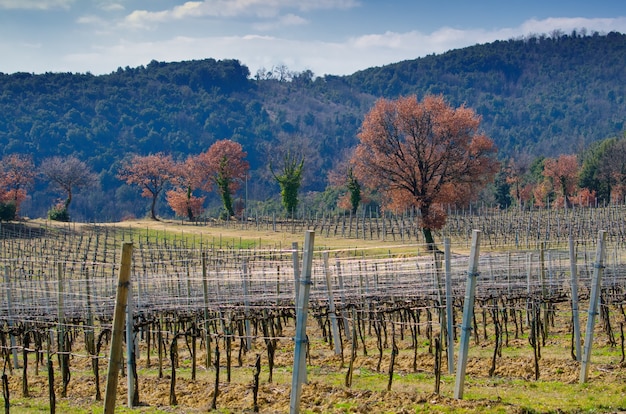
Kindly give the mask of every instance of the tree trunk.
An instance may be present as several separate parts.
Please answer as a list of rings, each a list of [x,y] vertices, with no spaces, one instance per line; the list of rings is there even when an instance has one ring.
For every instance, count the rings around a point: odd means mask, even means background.
[[[157,220],[157,218],[155,214],[155,207],[157,199],[157,195],[153,195],[152,201],[151,204],[151,219],[156,220]]]
[[[190,200],[191,202],[192,191],[191,186],[188,186],[187,189],[187,213],[189,221],[192,222],[194,219],[193,212],[192,210]]]
[[[72,200],[72,192],[70,187],[67,191],[67,198],[65,201],[64,206],[66,210],[68,209],[70,204]]]
[[[433,251],[438,250],[433,237],[431,229],[423,226],[422,230],[428,250]]]

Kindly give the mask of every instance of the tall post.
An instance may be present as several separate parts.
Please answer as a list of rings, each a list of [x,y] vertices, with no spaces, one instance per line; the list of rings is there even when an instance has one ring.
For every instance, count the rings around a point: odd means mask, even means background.
[[[68,360],[65,356],[65,328],[64,305],[64,298],[63,265],[60,261],[57,264],[57,302],[58,324],[58,351],[61,357],[60,360],[60,369],[63,376],[66,371],[66,363]]]
[[[332,286],[329,269],[329,264],[328,251],[323,252],[324,270],[327,288],[328,292],[329,308],[329,313],[331,324],[332,334],[334,345],[334,351],[336,355],[341,355],[341,346],[335,306]]]
[[[341,264],[340,260],[336,257],[336,264],[337,274],[339,286],[339,293],[342,305],[346,303],[344,281],[342,272],[341,268]],[[351,334],[348,321],[348,318],[345,312],[342,312],[342,316],[345,336],[347,341],[350,342],[351,340]]]
[[[589,304],[588,317],[584,345],[584,351],[581,366],[580,383],[586,383],[588,376],[590,356],[592,348],[595,320],[599,303],[603,270],[604,270],[604,255],[606,235],[606,231],[600,230],[598,240],[596,254],[596,262],[594,265],[594,273],[591,294],[589,300]]]
[[[4,267],[4,275],[6,290],[6,295],[8,311],[8,323],[9,329],[13,324],[13,307],[11,289],[9,269],[8,267]],[[14,367],[19,368],[18,354],[16,344],[16,340],[14,334],[10,333],[10,342],[13,359]]]
[[[306,334],[306,327],[308,308],[308,302],[311,282],[312,270],[312,262],[314,239],[315,231],[307,230],[305,234],[305,240],[303,260],[303,273],[300,282],[300,291],[298,298],[296,317],[296,323],[295,344],[290,401],[290,414],[296,414],[300,412],[300,403],[302,392],[302,383],[306,373],[306,349],[307,345]]]
[[[127,406],[132,409],[134,405],[135,387],[135,380],[134,375],[136,371],[135,366],[135,354],[134,325],[133,315],[134,311],[132,292],[132,286],[129,280],[128,284],[128,288],[126,312],[126,349],[127,367],[126,365],[127,373]]]
[[[110,353],[106,387],[105,391],[104,414],[114,414],[115,408],[118,376],[122,360],[122,342],[124,333],[125,317],[125,311],[130,281],[131,262],[133,246],[132,242],[123,242],[122,249],[121,265],[119,271],[118,282],[114,312]]]
[[[445,282],[441,281],[442,273],[442,256],[445,256],[445,252],[441,253],[438,249],[433,250],[434,270],[434,282],[437,293],[437,297],[438,307],[437,311],[440,327],[439,342],[443,348],[444,341],[446,344],[446,350],[449,351],[447,347],[448,344],[446,332],[448,329],[447,319],[448,321],[447,312],[443,308],[445,293]]]
[[[580,322],[579,317],[578,288],[577,259],[572,236],[570,234],[569,239],[569,249],[570,263],[571,283],[572,307],[572,315],[574,335],[574,339],[576,358],[580,362],[582,358],[581,351]]]
[[[478,271],[480,231],[473,229],[469,264],[468,268],[466,290],[464,305],[463,319],[461,329],[461,336],[454,394],[454,398],[459,399],[463,398],[465,375],[467,364],[468,350],[473,318],[475,293]]]
[[[546,284],[546,276],[545,257],[546,241],[541,242],[539,256],[539,266],[540,264],[539,274],[541,286],[541,294],[543,313],[543,326],[544,336],[547,337],[549,329],[549,306],[547,301],[548,297],[548,290]]]
[[[454,374],[454,337],[453,314],[452,291],[451,273],[450,252],[450,238],[446,237],[444,240],[444,256],[445,285],[447,325],[447,340],[448,370],[449,374]]]
[[[210,366],[211,357],[210,346],[210,342],[208,306],[208,280],[207,273],[206,252],[203,251],[201,255],[202,267],[203,298],[204,300],[204,322],[205,336],[206,358],[205,364],[207,368]]]
[[[242,263],[242,284],[244,299],[244,307],[245,321],[244,319],[246,342],[246,348],[248,351],[251,350],[252,345],[251,338],[250,311],[249,288],[248,290],[249,282],[247,260],[247,258],[243,258]]]
[[[299,297],[300,275],[299,261],[298,252],[298,243],[293,241],[292,246],[292,257],[294,273],[294,291],[295,289],[294,298],[294,304],[296,307],[297,312],[297,306],[299,302]]]

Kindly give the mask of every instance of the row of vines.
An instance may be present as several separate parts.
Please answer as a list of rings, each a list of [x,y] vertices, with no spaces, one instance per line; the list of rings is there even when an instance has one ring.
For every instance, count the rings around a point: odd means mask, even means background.
[[[147,388],[137,369],[140,360],[160,380],[168,380],[167,400],[155,404],[180,405],[177,389],[183,367],[186,381],[203,381],[209,409],[234,402],[220,401],[220,391],[233,381],[251,382],[249,409],[271,408],[271,398],[259,399],[261,384],[284,382],[284,378],[275,379],[276,367],[285,366],[285,355],[292,355],[297,281],[302,253],[297,243],[287,248],[236,248],[205,239],[173,238],[106,226],[58,227],[3,224],[0,234],[0,268],[3,272],[0,317],[0,351],[4,361],[3,384],[5,407],[10,407],[10,382],[20,382],[20,396],[29,397],[29,381],[46,371],[51,411],[57,397],[71,397],[72,368],[90,371],[93,398],[101,399],[111,333],[122,240],[134,242],[129,308],[136,351],[127,356],[135,391],[128,401],[135,405],[147,398],[141,391]],[[409,255],[405,253],[380,255],[365,251],[315,251],[308,312],[312,320],[308,354],[309,363],[333,348],[338,351],[329,362],[345,373],[344,387],[351,387],[359,355],[374,357],[371,370],[389,372],[388,390],[393,387],[394,364],[401,358],[408,360],[408,371],[451,372],[444,356],[455,350],[445,347],[445,302],[442,254],[426,254],[423,246],[415,245],[415,254]],[[488,227],[482,242],[495,248],[481,254],[472,333],[474,346],[492,346],[489,376],[498,372],[502,348],[523,340],[533,351],[533,364],[527,376],[536,379],[541,377],[541,354],[554,332],[572,332],[571,259],[576,260],[580,306],[588,300],[595,266],[593,228],[577,231],[575,258],[570,257],[561,237],[584,223],[552,213],[538,214],[527,222],[551,228],[541,231],[541,243],[526,243],[510,237],[512,228],[524,229],[524,219],[502,214],[499,219],[453,217],[450,221],[458,225],[451,251],[466,252],[465,226]],[[602,339],[621,352],[623,364],[626,291],[622,224],[615,224],[616,233],[608,238],[599,316]],[[453,334],[456,341],[462,312],[469,257],[464,253],[453,253],[450,258],[453,313]],[[588,214],[624,222],[611,210],[578,210]],[[573,343],[563,358],[574,361],[581,359]],[[338,324],[340,339],[335,345],[331,327],[334,318]],[[334,309],[330,306],[328,280],[334,297]],[[186,399],[182,405],[201,404]],[[432,380],[438,393],[441,382]],[[588,317],[581,311],[582,323]]]
[[[626,214],[626,205],[612,204],[604,207],[577,207],[565,209],[542,208],[529,210],[488,208],[484,207],[474,210],[447,209],[448,218],[444,227],[434,233],[440,237],[448,237],[469,243],[472,231],[477,229],[482,232],[484,243],[490,248],[494,249],[503,246],[513,246],[517,249],[537,248],[542,242],[566,243],[569,237],[591,240],[602,230],[606,231],[609,241],[623,244],[626,239],[626,224],[623,219]],[[387,212],[383,213],[367,208],[354,215],[349,213],[307,214],[302,213],[294,218],[287,219],[252,210],[246,220],[234,220],[224,221],[207,220],[195,222],[194,225],[205,226],[278,231],[298,234],[307,230],[313,230],[322,236],[413,243],[424,243],[420,228],[419,213],[414,210],[398,213]]]

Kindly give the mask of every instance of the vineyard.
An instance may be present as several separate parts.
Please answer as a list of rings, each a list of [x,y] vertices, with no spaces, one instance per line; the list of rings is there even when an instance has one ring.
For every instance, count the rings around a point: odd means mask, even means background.
[[[117,410],[133,406],[128,412],[290,412],[292,390],[302,387],[295,412],[614,412],[626,410],[626,366],[624,362],[624,337],[626,286],[624,207],[567,210],[454,212],[439,236],[441,250],[432,253],[422,243],[412,214],[380,217],[313,217],[290,220],[256,216],[245,221],[186,224],[146,222],[109,224],[3,223],[0,228],[0,269],[3,273],[0,343],[3,360],[3,393],[6,412],[102,412],[109,382],[115,381]],[[123,271],[123,244],[132,254],[124,336],[124,356],[118,376],[108,377],[116,329],[114,320]],[[303,373],[293,361],[299,357],[307,363]],[[467,300],[471,278],[476,282],[471,300]],[[474,307],[468,320],[466,309],[470,301]],[[303,318],[307,333],[298,335]],[[469,342],[469,351],[463,353],[463,341]]]

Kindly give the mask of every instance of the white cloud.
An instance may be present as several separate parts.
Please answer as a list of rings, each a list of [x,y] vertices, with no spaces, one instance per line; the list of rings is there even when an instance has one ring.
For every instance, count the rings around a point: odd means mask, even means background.
[[[92,25],[96,24],[100,25],[105,24],[105,22],[101,17],[94,15],[84,15],[84,16],[77,17],[76,22],[80,24]]]
[[[278,28],[283,27],[299,26],[304,25],[309,23],[308,20],[296,15],[292,14],[288,14],[284,16],[279,16],[276,20],[264,21],[260,23],[253,24],[253,29],[261,31],[267,31]]]
[[[539,34],[543,33],[548,34],[555,30],[560,30],[566,33],[570,33],[573,30],[587,29],[587,33],[595,31],[603,33],[614,31],[626,32],[626,17],[617,17],[615,18],[550,18],[542,20],[531,19],[523,23],[519,29],[520,34],[525,34],[532,33]]]
[[[78,53],[71,51],[55,52],[55,59],[37,61],[40,67],[16,67],[15,71],[22,70],[39,72],[56,71],[92,72],[96,74],[109,73],[120,67],[146,65],[153,59],[166,62],[206,58],[225,59],[238,59],[249,68],[253,76],[257,70],[283,64],[293,71],[311,70],[318,76],[326,74],[345,75],[374,66],[380,66],[486,42],[516,38],[533,34],[549,34],[553,31],[559,29],[566,33],[584,28],[590,33],[594,31],[605,33],[613,30],[626,33],[626,17],[611,19],[559,19],[529,20],[515,27],[486,30],[482,29],[464,30],[443,27],[431,33],[412,31],[401,33],[390,31],[378,34],[373,33],[342,40],[324,42],[316,39],[300,40],[251,33],[238,36],[206,36],[200,37],[178,36],[163,40],[144,42],[136,41],[130,36],[117,41],[110,35],[100,37],[99,41],[113,41],[113,44],[102,44],[85,49]],[[32,65],[37,54],[33,53],[19,61]],[[297,24],[306,23],[294,15],[285,19]],[[85,16],[82,23],[98,23],[95,19]]]
[[[68,9],[76,0],[0,0],[0,9],[16,9],[39,10],[47,10],[51,9],[60,8]]]
[[[205,0],[203,1],[190,1],[170,9],[158,11],[136,10],[130,13],[125,20],[129,26],[140,28],[150,27],[152,24],[189,18],[208,17],[222,17],[231,18],[239,16],[251,16],[264,19],[275,18],[282,14],[284,10],[290,10],[309,11],[317,9],[346,9],[358,6],[357,0]],[[298,16],[288,13],[280,20],[291,19]]]
[[[99,5],[99,9],[106,11],[120,11],[125,10],[125,8],[122,4],[118,3],[112,3],[104,2]]]
[[[373,65],[380,65],[408,59],[412,59],[432,53],[442,53],[450,50],[498,40],[506,40],[534,34],[550,34],[556,30],[560,30],[567,34],[574,30],[580,31],[584,29],[589,33],[596,31],[603,33],[614,31],[626,33],[626,17],[618,18],[595,19],[581,18],[550,18],[542,20],[531,19],[514,28],[505,28],[490,30],[479,29],[465,30],[443,27],[429,34],[413,31],[402,33],[388,31],[382,34],[370,34],[351,38],[347,44],[340,46],[347,48],[351,47],[371,55],[376,55],[379,59],[370,59]],[[364,63],[364,58],[358,60]]]

